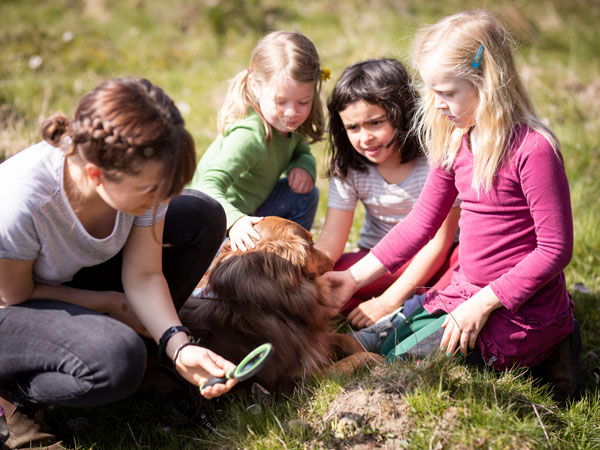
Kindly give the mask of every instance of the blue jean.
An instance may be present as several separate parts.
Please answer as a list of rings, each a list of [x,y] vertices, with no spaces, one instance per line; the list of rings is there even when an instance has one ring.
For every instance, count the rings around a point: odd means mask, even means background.
[[[255,211],[254,215],[260,217],[272,215],[284,218],[295,222],[310,231],[315,217],[319,199],[319,191],[316,186],[309,192],[305,194],[299,194],[292,191],[289,186],[287,177],[279,179],[269,197]]]
[[[146,345],[143,339],[126,325],[103,314],[81,307],[59,301],[42,299],[0,309],[0,385],[8,389],[15,405],[29,407],[52,405],[86,407],[108,403],[125,397],[135,391],[142,381],[146,366]],[[171,245],[163,249],[163,269],[176,309],[183,305],[210,264],[224,237],[226,224],[225,214],[219,203],[204,194],[195,191],[194,195],[182,195],[172,200],[166,214],[163,241]],[[68,285],[89,290],[122,290],[121,277],[121,253],[107,262],[78,272]]]
[[[407,319],[415,310],[421,306],[426,294],[416,295],[409,299],[401,306],[391,313],[381,318],[376,322],[368,327],[362,329],[358,331],[354,331],[348,332],[368,351],[375,352],[379,352],[384,342],[393,333],[394,329],[405,323]]]

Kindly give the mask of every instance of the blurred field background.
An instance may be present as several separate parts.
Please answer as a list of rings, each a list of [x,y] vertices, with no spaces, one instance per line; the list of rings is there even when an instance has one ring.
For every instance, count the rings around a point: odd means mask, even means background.
[[[514,408],[514,398],[498,398],[490,386],[497,382],[493,376],[477,381],[491,389],[468,394],[454,392],[443,375],[449,367],[434,364],[426,375],[435,389],[418,391],[408,400],[415,425],[401,445],[407,448],[542,448],[600,448],[600,401],[598,396],[600,337],[600,184],[597,177],[600,172],[600,0],[431,1],[405,0],[306,0],[299,2],[288,0],[175,0],[160,2],[148,0],[0,0],[0,161],[39,140],[38,130],[42,120],[55,111],[72,112],[80,96],[107,78],[122,76],[146,77],[163,88],[177,102],[201,155],[216,135],[216,114],[229,79],[248,64],[251,51],[262,34],[275,29],[300,30],[316,44],[324,67],[331,69],[332,79],[322,84],[324,99],[347,64],[371,57],[395,57],[410,65],[409,50],[413,34],[421,26],[462,9],[485,7],[496,13],[517,38],[517,63],[539,112],[559,137],[570,182],[575,228],[575,254],[566,272],[583,338],[584,395],[582,399],[562,410],[516,375],[509,384],[523,394],[525,403],[544,404],[541,416],[536,408]],[[78,435],[76,426],[71,426],[80,448],[203,448],[208,446],[230,448],[349,448],[357,443],[357,438],[327,433],[327,424],[298,432],[280,424],[301,417],[308,423],[315,420],[351,380],[328,379],[301,387],[292,399],[278,400],[272,408],[252,417],[236,401],[227,406],[229,419],[210,434],[190,427],[183,432],[158,426],[153,421],[158,405],[136,399],[99,410],[79,412],[95,424]],[[324,176],[327,150],[325,142],[313,146],[319,165],[320,204],[314,231],[316,235],[324,218],[328,184]],[[442,433],[434,405],[441,411],[457,404],[465,411]],[[481,418],[494,412],[498,428],[493,433]],[[386,437],[374,431],[374,443],[385,447]],[[350,244],[356,240],[361,218],[357,215]],[[58,410],[72,421],[78,418]]]

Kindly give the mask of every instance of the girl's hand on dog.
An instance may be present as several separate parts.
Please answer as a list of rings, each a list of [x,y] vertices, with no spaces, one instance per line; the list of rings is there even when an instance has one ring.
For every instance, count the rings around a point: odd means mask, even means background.
[[[255,224],[258,223],[264,219],[264,217],[244,216],[235,222],[229,231],[229,238],[231,242],[231,247],[234,251],[238,249],[245,253],[250,248],[256,248],[254,241],[259,241],[261,237],[254,227]]]
[[[344,271],[333,271],[327,272],[322,275],[322,278],[326,280],[330,283],[331,303],[332,316],[338,315],[340,310],[348,301],[352,295],[357,289],[356,281],[348,269]]]
[[[200,386],[214,376],[219,377],[225,376],[226,372],[235,368],[234,364],[204,347],[193,345],[186,345],[179,353],[175,362],[175,366],[178,372],[188,381],[193,385]],[[227,392],[237,384],[237,380],[233,379],[229,379],[226,383],[222,383],[207,387],[201,391],[201,395],[208,399],[217,397]]]

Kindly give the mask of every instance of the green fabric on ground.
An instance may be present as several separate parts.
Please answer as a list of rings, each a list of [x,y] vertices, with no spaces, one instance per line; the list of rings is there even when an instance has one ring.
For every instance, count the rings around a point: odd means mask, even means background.
[[[399,357],[416,344],[436,331],[440,329],[446,315],[445,313],[438,313],[432,314],[428,312],[421,306],[414,311],[400,326],[396,328],[384,342],[379,353],[385,356],[389,360]]]

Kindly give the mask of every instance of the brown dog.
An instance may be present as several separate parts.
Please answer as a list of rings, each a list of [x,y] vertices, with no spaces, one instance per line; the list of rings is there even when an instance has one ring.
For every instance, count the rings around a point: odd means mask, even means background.
[[[273,344],[274,352],[268,363],[253,379],[268,389],[287,390],[303,377],[312,375],[329,367],[337,356],[353,355],[337,364],[346,373],[368,362],[381,361],[380,356],[366,353],[357,341],[348,335],[331,333],[332,323],[329,312],[329,286],[319,275],[333,268],[331,262],[325,254],[314,248],[311,234],[295,222],[270,215],[254,226],[261,236],[255,248],[244,252],[232,250],[229,242],[224,244],[210,271],[206,288],[213,298],[190,298],[180,312],[181,321],[200,339],[200,344],[236,363],[256,347],[266,342]]]

